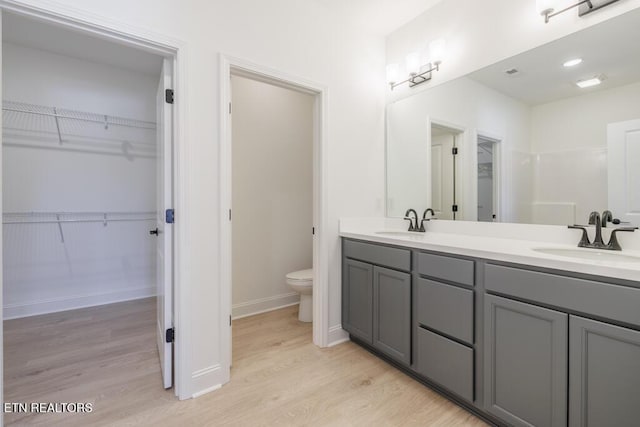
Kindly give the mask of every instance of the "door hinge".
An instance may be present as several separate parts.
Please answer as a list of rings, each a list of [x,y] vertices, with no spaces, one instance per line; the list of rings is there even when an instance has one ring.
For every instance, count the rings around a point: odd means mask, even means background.
[[[456,204],[452,205],[452,210],[453,212],[457,212],[458,210],[458,206],[459,205]]]
[[[232,324],[232,318],[230,314],[229,316],[229,326],[233,325]]]
[[[453,147],[452,150],[452,155],[457,155],[458,153],[458,149],[457,147]]]
[[[166,89],[165,92],[165,102],[169,104],[173,104],[174,102],[174,90],[172,89]]]
[[[165,222],[169,224],[173,224],[175,219],[174,210],[175,209],[167,209],[165,212]]]
[[[230,208],[228,212],[229,221],[233,220],[232,219],[232,212]]]
[[[312,227],[312,235],[315,235],[315,227]]]
[[[174,328],[169,328],[168,330],[167,328],[165,335],[165,339],[166,343],[173,343],[175,339],[175,332]]]
[[[232,105],[230,101],[229,104],[228,109],[230,115],[232,112]]]

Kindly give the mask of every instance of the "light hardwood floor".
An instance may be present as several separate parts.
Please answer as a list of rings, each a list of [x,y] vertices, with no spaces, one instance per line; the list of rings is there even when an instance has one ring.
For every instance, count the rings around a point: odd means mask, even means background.
[[[483,426],[483,422],[353,343],[345,343],[322,350],[311,343],[311,325],[297,322],[297,306],[234,321],[232,382],[217,391],[189,401],[178,401],[171,391],[162,390],[155,340],[155,299],[135,301],[9,321],[5,321],[5,402],[92,402],[95,410],[89,414],[5,414],[6,425],[24,425],[28,424],[76,426],[98,425],[191,426]]]

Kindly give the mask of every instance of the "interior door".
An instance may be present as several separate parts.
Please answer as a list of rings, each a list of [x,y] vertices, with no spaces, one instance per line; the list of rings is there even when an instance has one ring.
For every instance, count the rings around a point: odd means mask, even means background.
[[[437,218],[450,220],[454,219],[453,214],[452,207],[455,202],[454,197],[454,189],[455,185],[454,178],[455,173],[454,168],[454,158],[452,151],[454,144],[454,136],[451,134],[432,134],[431,144],[432,180],[432,207]]]
[[[165,90],[171,88],[171,63],[165,58],[157,91],[157,137],[158,149],[156,186],[157,184],[157,214],[156,229],[151,232],[157,236],[157,250],[156,254],[157,270],[157,342],[164,388],[172,388],[173,378],[173,339],[167,339],[167,331],[173,328],[173,280],[172,261],[173,249],[172,240],[173,236],[172,221],[166,211],[172,208],[172,104],[168,103],[165,96]]]
[[[635,226],[640,226],[640,188],[637,184],[640,180],[640,119],[608,124],[608,207],[613,213],[614,217],[629,222]]]

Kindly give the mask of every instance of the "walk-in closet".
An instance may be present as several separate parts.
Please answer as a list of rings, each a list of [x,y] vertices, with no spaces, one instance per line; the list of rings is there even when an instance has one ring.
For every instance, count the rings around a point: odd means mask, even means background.
[[[128,370],[133,375],[160,375],[157,345],[156,303],[158,266],[158,221],[166,216],[157,198],[166,180],[158,176],[158,162],[164,160],[159,149],[159,100],[165,89],[158,86],[163,74],[163,57],[57,26],[5,12],[2,18],[2,119],[3,303],[5,342],[5,401],[61,401],[52,394],[61,390],[77,390],[66,395],[67,401],[85,401],[79,390],[93,378],[107,388],[117,389],[117,377]]]

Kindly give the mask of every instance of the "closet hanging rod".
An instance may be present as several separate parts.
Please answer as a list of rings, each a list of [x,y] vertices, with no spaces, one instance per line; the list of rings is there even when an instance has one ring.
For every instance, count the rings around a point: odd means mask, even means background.
[[[70,211],[27,211],[23,212],[4,212],[3,215],[20,216],[27,216],[66,215],[64,216],[73,215],[81,215],[85,216],[92,215],[155,215],[157,211],[78,211],[74,212]]]
[[[129,222],[146,221],[155,220],[157,217],[147,217],[143,218],[127,218],[105,219],[89,219],[83,220],[79,219],[41,220],[12,221],[3,221],[3,224],[49,224],[72,223],[88,223],[123,222]]]
[[[52,113],[42,112],[25,109],[7,107],[3,107],[3,111],[17,112],[20,113],[33,114],[43,116],[58,118],[88,122],[120,126],[148,129],[156,129],[156,124],[152,122],[121,118],[118,119],[131,122],[136,122],[139,124],[127,124],[119,123],[116,121],[109,121],[110,116],[105,116],[107,120],[101,120],[88,118],[76,117],[69,115],[57,113]]]

